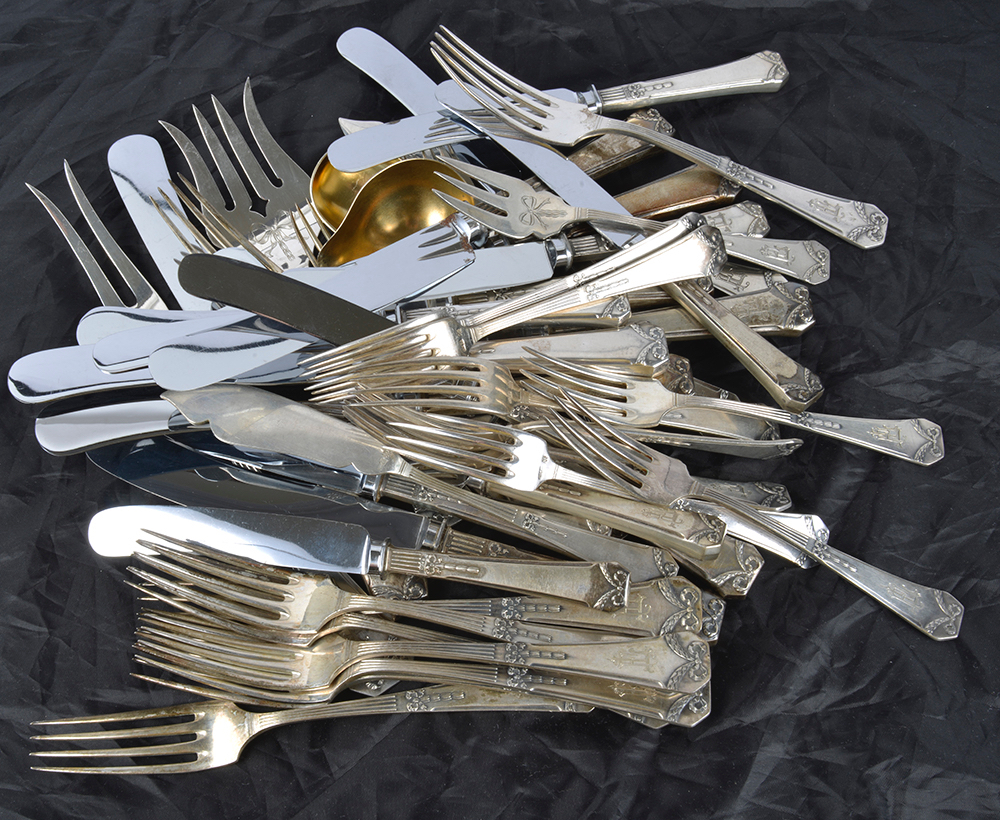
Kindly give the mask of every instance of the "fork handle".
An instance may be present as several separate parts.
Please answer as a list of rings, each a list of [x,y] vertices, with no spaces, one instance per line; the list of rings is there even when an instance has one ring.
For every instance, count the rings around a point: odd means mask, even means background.
[[[633,83],[579,95],[581,102],[604,114],[620,112],[640,107],[654,107],[666,103],[719,96],[778,91],[788,79],[788,71],[780,55],[772,51],[762,51],[748,57],[722,65],[645,82]]]
[[[872,204],[834,196],[790,183],[749,168],[723,156],[716,155],[671,137],[610,119],[597,133],[612,132],[626,134],[644,139],[674,154],[712,169],[722,176],[763,197],[780,205],[858,247],[869,248],[883,245],[888,220],[884,212]]]
[[[681,396],[678,403],[683,405],[712,407],[737,414],[759,418],[811,432],[922,465],[934,464],[944,457],[943,431],[938,424],[923,418],[896,420],[848,417],[810,412],[791,413],[764,406],[718,399]]]
[[[548,562],[507,559],[470,558],[415,550],[399,549],[388,546],[382,553],[381,568],[383,572],[392,572],[471,583],[522,592],[542,594],[584,603],[597,609],[612,611],[626,605],[630,576],[622,566],[609,562]]]
[[[747,369],[783,408],[801,413],[822,395],[823,388],[818,376],[793,360],[750,328],[710,294],[690,282],[667,283],[662,287],[712,333]]]

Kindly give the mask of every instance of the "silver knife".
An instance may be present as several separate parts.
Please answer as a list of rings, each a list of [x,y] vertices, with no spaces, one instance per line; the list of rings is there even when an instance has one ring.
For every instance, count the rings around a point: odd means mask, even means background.
[[[149,367],[157,383],[168,389],[194,389],[237,376],[252,367],[258,367],[271,357],[288,356],[298,349],[293,342],[277,338],[262,337],[250,343],[246,334],[235,335],[225,330],[205,330],[190,338],[167,339],[171,330],[164,326],[158,333],[162,342],[149,356]],[[555,268],[587,253],[584,240],[553,239],[543,243],[528,243],[466,251],[473,261],[424,293],[422,298],[445,298],[486,289],[515,287],[525,284],[536,284],[550,279]],[[359,303],[377,294],[380,300],[389,296],[398,301],[399,289],[387,288],[381,277],[381,270],[394,271],[413,293],[413,263],[407,254],[422,255],[420,274],[422,280],[434,264],[447,265],[447,257],[436,257],[426,249],[432,236],[436,242],[455,233],[445,224],[407,238],[358,261],[357,267],[346,266],[331,278],[324,273],[327,269],[304,269],[284,274],[307,285],[323,279],[322,289],[339,295],[344,281],[357,292]],[[115,343],[109,338],[105,346]]]
[[[131,554],[136,542],[161,535],[190,542],[259,563],[316,572],[338,572],[360,574],[400,573],[540,594],[577,601],[609,612],[623,607],[627,600],[629,574],[617,564],[555,561],[530,561],[462,557],[396,547],[387,542],[374,542],[367,529],[357,524],[273,513],[221,509],[147,505],[137,505],[106,509],[93,516],[88,529],[88,539],[98,554]]]
[[[162,394],[194,424],[210,424],[212,432],[219,440],[249,452],[281,453],[288,457],[324,467],[372,476],[397,476],[415,483],[426,491],[421,496],[450,496],[456,488],[416,469],[398,455],[384,449],[377,440],[359,428],[307,405],[257,388],[234,385],[214,385],[191,392],[167,391]],[[667,523],[657,505],[649,505],[633,517],[615,519],[616,527],[697,559],[717,554],[726,530],[718,522],[699,518],[676,518]],[[697,540],[693,541],[678,533],[678,528]],[[547,496],[537,493],[537,500],[547,502]],[[469,520],[479,520],[473,513]]]
[[[686,283],[667,285],[669,293],[703,323],[758,380],[781,406],[793,412],[801,412],[817,400],[823,391],[822,384],[813,373],[790,358],[744,325],[709,295]],[[491,133],[492,138],[533,171],[544,183],[572,206],[592,208],[627,215],[624,207],[601,186],[561,155],[547,146]],[[438,86],[437,99],[460,119],[462,112],[477,109],[479,105],[453,81]],[[424,73],[399,52],[391,76],[401,76],[398,87],[388,89],[398,97],[404,96],[408,89],[410,76]],[[606,226],[594,225],[595,229],[618,247],[625,247],[637,238],[626,232],[609,230]],[[367,67],[359,61],[354,63],[364,71]]]

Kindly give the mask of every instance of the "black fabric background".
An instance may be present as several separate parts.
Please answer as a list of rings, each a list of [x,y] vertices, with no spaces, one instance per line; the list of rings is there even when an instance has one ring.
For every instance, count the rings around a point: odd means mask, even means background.
[[[885,0],[660,2],[425,0],[421,2],[8,0],[0,11],[0,242],[4,370],[20,355],[73,342],[75,320],[98,303],[80,269],[24,182],[41,187],[79,224],[61,173],[64,157],[125,249],[149,267],[106,172],[106,150],[119,137],[138,132],[165,140],[158,118],[192,131],[191,103],[206,106],[212,92],[237,111],[243,80],[251,75],[263,117],[289,154],[309,169],[339,131],[336,117],[393,119],[404,109],[337,55],[334,43],[342,30],[362,24],[384,35],[435,77],[443,78],[426,49],[435,25],[445,23],[507,69],[542,87],[616,84],[721,63],[767,47],[781,52],[792,74],[781,93],[684,103],[663,111],[683,138],[794,182],[876,203],[890,216],[887,244],[861,252],[770,206],[772,236],[825,241],[833,251],[833,277],[813,290],[818,325],[782,348],[821,375],[827,390],[817,410],[870,417],[927,416],[944,426],[947,456],[928,469],[814,438],[781,463],[695,458],[691,468],[707,475],[778,480],[790,485],[797,509],[824,516],[835,546],[899,575],[952,591],[968,608],[959,640],[935,644],[822,569],[802,572],[771,558],[746,600],[732,602],[713,661],[714,712],[695,729],[651,731],[614,715],[459,714],[359,718],[282,729],[255,739],[238,765],[180,777],[86,778],[29,772],[30,719],[135,708],[185,699],[129,678],[133,603],[122,568],[92,556],[83,536],[87,519],[99,508],[145,497],[99,473],[84,457],[50,458],[33,441],[34,410],[7,399],[0,414],[0,608],[3,634],[0,667],[0,816],[16,818],[592,818],[992,818],[1000,814],[1000,762],[997,625],[1000,589],[997,402],[1000,365],[997,102],[1000,12],[992,0],[894,3]],[[703,377],[760,400],[755,384],[707,344],[686,347]]]

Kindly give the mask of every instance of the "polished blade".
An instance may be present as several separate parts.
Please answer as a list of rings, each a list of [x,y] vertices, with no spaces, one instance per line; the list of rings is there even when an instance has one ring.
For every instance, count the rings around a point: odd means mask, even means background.
[[[362,573],[370,571],[371,539],[366,529],[355,524],[271,513],[224,509],[147,505],[132,505],[102,510],[93,517],[88,528],[88,539],[96,553],[107,556],[131,555],[141,540],[155,540],[157,534],[207,547],[259,563],[308,571]]]
[[[349,423],[330,416],[305,404],[273,394],[263,389],[240,385],[212,385],[193,391],[166,391],[163,395],[193,424],[208,423],[217,439],[244,450],[285,454],[292,458],[326,467],[371,475],[391,473],[404,474],[410,469],[402,458],[383,449],[375,439]]]

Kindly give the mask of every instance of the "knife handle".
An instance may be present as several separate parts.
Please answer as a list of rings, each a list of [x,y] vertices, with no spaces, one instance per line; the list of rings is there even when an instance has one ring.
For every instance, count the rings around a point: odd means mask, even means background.
[[[382,572],[407,574],[463,582],[521,592],[539,594],[580,602],[597,609],[613,611],[626,605],[630,574],[620,565],[608,562],[593,563],[552,561],[548,562],[505,559],[472,558],[388,547],[383,549],[379,563]]]
[[[576,523],[559,514],[534,507],[524,507],[482,496],[446,483],[421,473],[412,479],[388,474],[379,483],[375,498],[383,495],[450,516],[456,516],[475,523],[585,561],[602,561],[612,559],[626,567],[635,582],[676,575],[679,567],[669,554],[660,548],[608,536],[586,529],[584,522]]]
[[[497,484],[496,491],[520,501],[546,507],[564,513],[585,517],[647,541],[669,551],[677,558],[686,555],[698,560],[718,553],[725,534],[725,525],[720,519],[702,515],[675,515],[681,511],[671,509],[665,505],[616,496],[582,487],[563,488],[556,485],[544,490],[525,491]]]
[[[748,57],[722,65],[645,82],[633,83],[598,91],[596,105],[598,113],[608,114],[643,107],[653,107],[671,102],[737,94],[771,92],[781,89],[788,77],[788,71],[780,55],[772,51],[762,51]],[[581,102],[592,103],[588,95],[583,93]]]
[[[692,166],[621,194],[615,198],[629,213],[642,218],[663,220],[675,218],[692,210],[700,210],[707,207],[718,207],[733,202],[740,187],[701,166]]]

